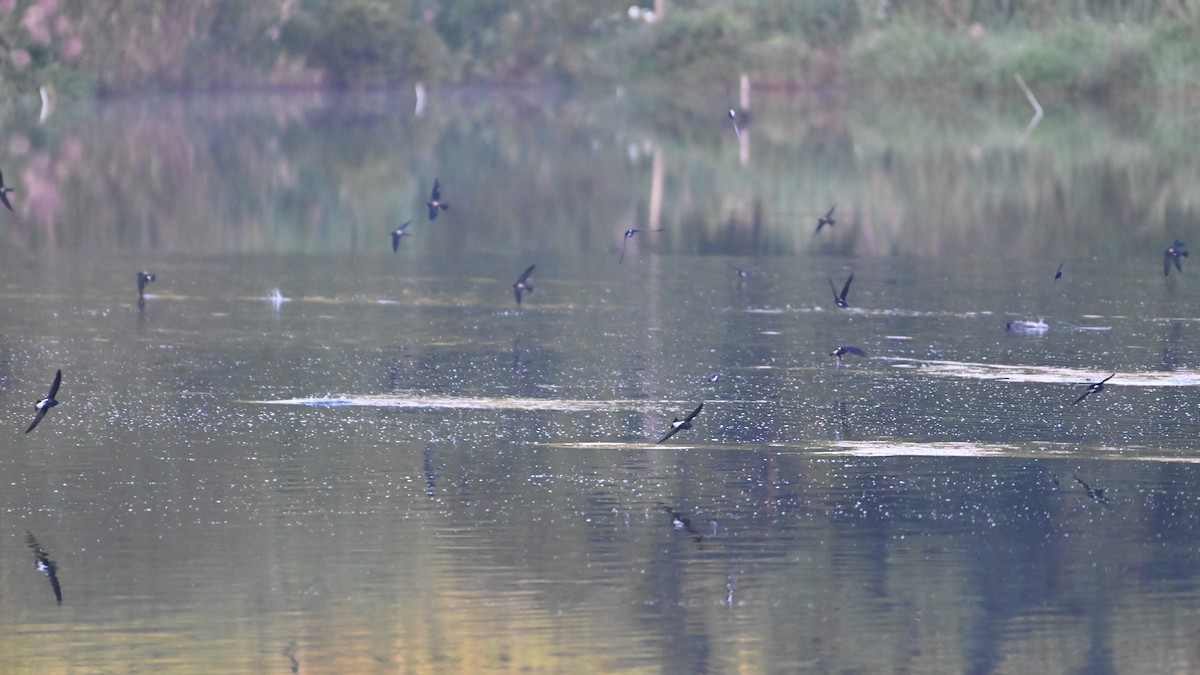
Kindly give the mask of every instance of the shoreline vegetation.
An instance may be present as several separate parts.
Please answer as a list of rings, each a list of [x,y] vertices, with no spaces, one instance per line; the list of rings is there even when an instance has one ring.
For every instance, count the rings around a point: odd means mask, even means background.
[[[1200,0],[1025,0],[915,2],[900,0],[843,0],[797,4],[787,0],[645,0],[549,1],[535,4],[469,0],[451,3],[373,0],[196,0],[185,3],[121,0],[100,7],[57,0],[0,0],[0,89],[8,101],[48,90],[55,97],[74,99],[141,93],[254,89],[480,84],[726,87],[731,100],[742,72],[760,89],[799,90],[850,87],[897,93],[1011,94],[1018,73],[1044,99],[1195,98],[1200,90]]]

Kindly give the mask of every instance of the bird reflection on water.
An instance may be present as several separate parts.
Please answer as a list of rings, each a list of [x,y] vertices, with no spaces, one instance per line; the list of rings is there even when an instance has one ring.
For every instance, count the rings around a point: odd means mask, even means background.
[[[50,584],[56,600],[56,604],[62,605],[62,593],[60,583],[57,574],[57,566],[53,560],[51,560],[47,552],[42,548],[33,534],[27,531],[26,534],[26,540],[28,547],[35,553],[35,565],[38,570],[46,575]]]

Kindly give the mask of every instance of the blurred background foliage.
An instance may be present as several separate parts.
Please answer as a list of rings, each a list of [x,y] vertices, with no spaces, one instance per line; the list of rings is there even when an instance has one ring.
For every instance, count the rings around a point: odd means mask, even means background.
[[[508,2],[497,0],[263,0],[196,0],[166,4],[153,0],[114,0],[101,4],[75,0],[0,0],[0,78],[10,95],[35,93],[41,86],[68,97],[155,90],[225,89],[265,86],[384,86],[415,83],[665,83],[727,82],[744,71],[759,85],[793,88],[829,85],[869,86],[895,90],[924,85],[978,92],[1009,86],[1015,71],[1048,95],[1101,96],[1155,90],[1192,95],[1200,81],[1200,0],[812,0],[800,3],[783,0],[661,0],[643,5],[624,0]]]

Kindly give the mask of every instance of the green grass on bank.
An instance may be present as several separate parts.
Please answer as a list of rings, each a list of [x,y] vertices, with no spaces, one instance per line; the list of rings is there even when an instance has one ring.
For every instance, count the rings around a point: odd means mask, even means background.
[[[651,12],[652,0],[545,0],[536,4],[469,0],[438,4],[415,0],[196,0],[186,3],[128,0],[97,14],[76,4],[29,0],[0,13],[0,92],[30,94],[45,86],[64,97],[169,90],[206,90],[268,86],[397,86],[422,81],[429,85],[475,83],[668,85],[709,87],[747,72],[758,86],[787,88],[852,87],[982,93],[1009,88],[1016,72],[1044,96],[1101,97],[1160,95],[1194,98],[1200,90],[1200,0],[1029,0],[1022,2],[875,0],[668,0],[661,15]]]
[[[1192,96],[1200,89],[1200,31],[1195,24],[1111,24],[1084,19],[1060,23],[1050,28],[1037,30],[1021,28],[992,31],[982,28],[934,32],[905,21],[861,35],[846,53],[846,81],[857,85],[890,88],[918,87],[984,92],[1010,88],[1015,73],[1046,94],[1076,97],[1109,97],[1156,92]]]

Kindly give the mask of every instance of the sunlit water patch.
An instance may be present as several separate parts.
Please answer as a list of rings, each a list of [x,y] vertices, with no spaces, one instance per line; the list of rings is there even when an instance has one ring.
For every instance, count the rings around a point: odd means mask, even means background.
[[[1141,446],[1082,446],[1070,443],[1033,441],[1019,444],[1008,443],[943,442],[880,440],[836,441],[818,449],[805,448],[801,451],[814,456],[871,457],[919,457],[976,458],[1095,459],[1194,464],[1200,463],[1200,457],[1186,453],[1167,454],[1160,448]]]
[[[1004,380],[1015,382],[1060,383],[1080,384],[1093,382],[1108,376],[1112,371],[1089,370],[1048,366],[1015,365],[915,359],[902,357],[878,357],[882,360],[892,362],[896,368],[914,369],[925,375],[965,379]],[[1200,371],[1179,370],[1151,372],[1117,372],[1107,386],[1175,387],[1200,386]]]
[[[664,407],[688,404],[688,401],[644,400],[585,400],[491,397],[448,397],[428,396],[412,397],[389,395],[365,396],[304,397],[276,400],[246,401],[250,403],[334,407],[346,406],[367,407],[446,409],[516,410],[581,412],[596,411],[629,410],[656,412]]]

